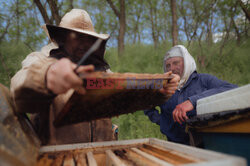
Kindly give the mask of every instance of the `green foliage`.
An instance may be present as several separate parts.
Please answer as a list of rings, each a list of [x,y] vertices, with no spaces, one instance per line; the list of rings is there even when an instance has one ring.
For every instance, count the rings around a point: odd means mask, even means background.
[[[132,114],[122,115],[118,117],[112,119],[112,121],[113,123],[118,125],[119,127],[119,140],[123,140],[141,138],[153,138],[165,139],[166,141],[166,136],[162,134],[161,135],[160,128],[158,125],[154,124],[144,115],[143,111],[138,111]]]
[[[191,54],[195,57],[196,61],[201,57],[205,58],[205,63],[203,67],[200,63],[196,64],[198,65],[198,71],[204,73],[208,73],[214,75],[223,80],[236,84],[240,85],[239,86],[247,84],[250,82],[250,58],[249,53],[250,49],[249,47],[250,43],[250,39],[248,39],[243,41],[240,45],[239,47],[236,42],[237,41],[232,40],[227,43],[224,48],[222,52],[222,54],[220,54],[220,47],[221,43],[216,43],[211,46],[204,44],[202,47],[202,55],[201,52],[201,48],[197,45],[199,44],[193,45],[191,46],[189,50]]]
[[[139,44],[131,45],[127,45],[124,53],[123,56],[118,57],[116,48],[111,48],[107,50],[105,57],[109,63],[113,72],[120,72],[124,73],[125,72],[146,73],[162,73],[163,71],[163,66],[162,59],[166,52],[170,47],[170,43],[168,43],[167,46],[162,44],[157,48],[159,49],[154,49],[154,45]]]
[[[10,82],[10,78],[21,68],[21,63],[24,58],[25,58],[30,51],[27,47],[27,46],[22,43],[16,43],[18,44],[11,43],[5,42],[7,43],[1,43],[0,48],[0,62],[1,60],[0,69],[0,83],[5,84],[3,85],[9,86]]]

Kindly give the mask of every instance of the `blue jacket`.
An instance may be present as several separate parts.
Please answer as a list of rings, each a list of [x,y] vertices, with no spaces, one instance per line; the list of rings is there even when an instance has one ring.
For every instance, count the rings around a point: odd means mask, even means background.
[[[189,137],[187,133],[185,133],[185,123],[181,125],[173,120],[172,113],[176,106],[181,103],[187,100],[190,100],[195,109],[187,113],[187,117],[196,116],[196,106],[197,100],[205,97],[225,91],[232,89],[237,87],[237,86],[218,79],[217,77],[207,74],[200,74],[196,72],[192,73],[187,82],[181,89],[176,91],[170,99],[160,106],[161,110],[161,113],[155,109],[145,110],[144,112],[149,118],[153,122],[160,125],[160,129],[162,133],[166,135],[169,141],[185,144],[189,144]]]

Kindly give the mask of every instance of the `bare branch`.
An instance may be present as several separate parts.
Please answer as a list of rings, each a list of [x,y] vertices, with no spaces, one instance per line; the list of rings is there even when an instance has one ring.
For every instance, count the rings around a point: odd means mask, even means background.
[[[52,24],[52,23],[49,18],[46,10],[43,6],[41,2],[39,1],[41,0],[34,0],[34,2],[38,8],[43,18],[45,23],[48,24]]]
[[[112,1],[113,0],[107,0],[108,3],[114,12],[117,17],[120,18],[120,13],[115,6]]]
[[[72,9],[74,8],[73,4],[73,0],[70,0],[70,3],[69,8]]]
[[[245,14],[245,15],[249,22],[250,20],[250,12],[241,0],[238,0],[239,3],[242,9]]]
[[[57,5],[56,1],[52,0],[47,0],[50,7],[52,16],[56,23],[56,25],[59,25],[61,18],[61,16],[59,14],[59,9]]]
[[[3,32],[0,37],[0,44],[1,42],[7,33],[8,31],[8,29],[10,25],[11,19],[13,17],[9,17],[11,18],[8,18],[7,24],[6,27],[5,27]]]

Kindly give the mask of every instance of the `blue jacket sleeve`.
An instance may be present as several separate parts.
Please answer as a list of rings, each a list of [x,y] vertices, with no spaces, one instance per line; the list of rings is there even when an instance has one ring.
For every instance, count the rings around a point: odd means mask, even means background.
[[[202,92],[203,93],[197,94],[188,98],[190,100],[196,110],[197,99],[198,100],[202,98],[206,97],[219,93],[232,89],[237,87],[237,85],[231,84],[225,81],[223,81],[214,76],[206,74],[202,79],[203,84],[207,87],[207,90]]]
[[[158,110],[154,108],[152,109],[144,110],[144,114],[147,115],[152,122],[157,124],[160,125],[160,116],[162,115],[160,115]]]

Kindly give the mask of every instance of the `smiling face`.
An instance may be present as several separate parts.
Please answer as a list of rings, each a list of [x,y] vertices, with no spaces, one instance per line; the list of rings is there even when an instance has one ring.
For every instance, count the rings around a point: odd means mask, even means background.
[[[184,61],[182,57],[174,57],[167,59],[165,66],[166,64],[166,68],[167,72],[170,71],[171,71],[175,74],[177,74],[181,77],[183,73],[184,67]]]

